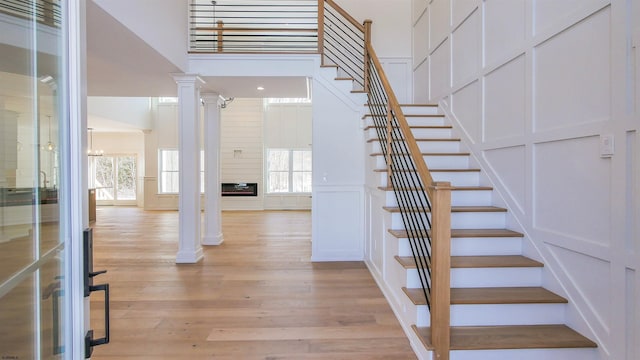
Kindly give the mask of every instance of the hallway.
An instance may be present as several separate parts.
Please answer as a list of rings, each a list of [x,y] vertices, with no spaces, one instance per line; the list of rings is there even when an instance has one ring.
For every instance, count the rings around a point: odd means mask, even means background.
[[[219,247],[205,247],[205,260],[195,265],[178,265],[174,264],[177,248],[178,212],[146,212],[138,208],[100,207],[98,211],[98,220],[94,225],[94,270],[108,269],[108,273],[97,278],[98,283],[109,282],[111,289],[111,344],[95,348],[92,359],[416,359],[408,342],[389,306],[363,263],[310,263],[311,213],[294,211],[278,212],[223,212],[223,230],[225,242]],[[92,326],[98,337],[102,334],[103,301],[99,293],[92,296]]]

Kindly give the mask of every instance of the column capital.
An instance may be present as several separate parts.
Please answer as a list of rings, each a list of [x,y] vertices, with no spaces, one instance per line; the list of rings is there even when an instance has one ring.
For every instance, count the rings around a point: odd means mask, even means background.
[[[197,87],[200,87],[205,84],[205,81],[197,74],[176,73],[172,73],[171,75],[176,83],[179,84],[193,84]]]
[[[202,99],[205,104],[216,104],[219,102],[220,98],[220,94],[215,92],[206,92],[200,94]]]

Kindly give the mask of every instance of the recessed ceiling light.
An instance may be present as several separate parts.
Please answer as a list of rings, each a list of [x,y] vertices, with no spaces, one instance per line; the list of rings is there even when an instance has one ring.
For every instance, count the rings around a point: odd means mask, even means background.
[[[258,85],[257,90],[262,91],[265,89],[263,86],[259,86]]]

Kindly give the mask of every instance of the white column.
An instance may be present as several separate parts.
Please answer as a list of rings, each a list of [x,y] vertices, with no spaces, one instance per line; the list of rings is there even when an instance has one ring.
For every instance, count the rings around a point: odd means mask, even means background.
[[[205,209],[204,224],[205,232],[202,241],[202,245],[219,245],[224,241],[223,237],[221,223],[221,202],[220,193],[221,189],[220,180],[220,141],[221,137],[220,126],[220,117],[219,94],[215,93],[201,94],[204,102],[204,130],[205,172],[204,176],[205,186]]]
[[[200,106],[200,86],[204,83],[196,74],[172,74],[178,86],[179,136],[179,247],[175,263],[196,263],[204,256],[201,244],[200,166],[200,118],[199,114]]]

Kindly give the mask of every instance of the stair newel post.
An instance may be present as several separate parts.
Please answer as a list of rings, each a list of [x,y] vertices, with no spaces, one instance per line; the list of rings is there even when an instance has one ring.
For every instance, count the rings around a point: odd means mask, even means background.
[[[217,51],[219,52],[223,52],[223,35],[224,29],[223,31],[224,24],[222,20],[217,21]]]
[[[372,20],[368,19],[363,22],[364,28],[364,61],[363,65],[364,69],[364,91],[369,93],[369,84],[370,62],[370,57],[368,49],[371,44],[371,30]]]
[[[318,0],[318,8],[317,12],[318,16],[317,23],[318,27],[317,34],[317,51],[321,56],[321,65],[324,65],[324,27],[325,17],[324,12],[325,4],[325,0]]]
[[[386,154],[387,176],[387,186],[392,187],[393,166],[392,168],[393,144],[393,127],[392,121],[393,119],[392,110],[390,105],[387,101],[386,108],[386,115],[387,115],[385,132],[386,130]]]
[[[451,184],[447,182],[434,182],[430,188],[432,196],[432,216],[431,261],[432,265],[431,280],[431,306],[430,310],[432,343],[435,348],[435,360],[448,360],[450,347],[450,284],[451,250],[450,240],[451,236]]]

